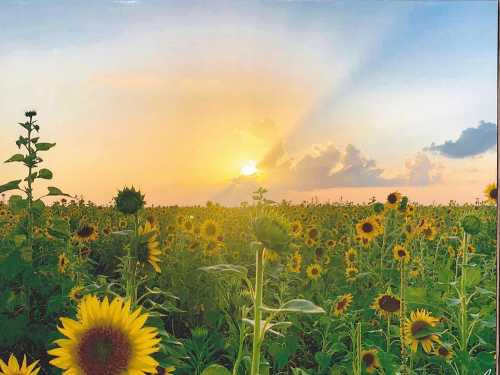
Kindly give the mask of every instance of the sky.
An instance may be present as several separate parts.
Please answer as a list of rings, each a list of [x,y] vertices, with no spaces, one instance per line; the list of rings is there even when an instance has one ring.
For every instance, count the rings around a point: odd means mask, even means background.
[[[87,1],[37,0],[5,0],[0,3],[0,158],[7,159],[17,151],[15,141],[23,129],[16,124],[24,120],[25,110],[37,109],[41,139],[58,144],[44,155],[44,166],[55,172],[53,181],[38,183],[37,194],[42,195],[47,184],[101,204],[109,203],[120,187],[133,185],[145,193],[149,205],[202,204],[209,200],[232,206],[249,199],[258,186],[266,187],[270,199],[367,202],[373,195],[381,200],[394,189],[421,203],[474,202],[488,184],[496,180],[496,149],[497,5],[495,1],[395,1],[373,2],[311,0],[211,1],[109,0]],[[11,163],[0,165],[0,183],[12,180],[25,172]],[[243,166],[255,164],[257,172],[248,176],[241,173]]]

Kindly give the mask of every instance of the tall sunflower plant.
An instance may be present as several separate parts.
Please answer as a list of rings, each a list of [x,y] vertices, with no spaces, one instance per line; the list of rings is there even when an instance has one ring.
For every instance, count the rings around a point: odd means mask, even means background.
[[[253,283],[248,276],[248,271],[246,267],[232,264],[220,264],[212,266],[202,267],[201,270],[211,273],[231,275],[241,278],[248,288],[253,305],[253,318],[246,318],[242,320],[253,328],[252,352],[250,370],[250,375],[259,375],[262,362],[261,357],[261,348],[267,333],[282,336],[280,330],[290,326],[291,322],[279,319],[285,314],[292,313],[315,314],[322,314],[326,312],[312,302],[304,299],[292,299],[277,307],[270,307],[264,304],[265,267],[264,256],[266,249],[281,254],[287,253],[291,247],[291,238],[289,234],[288,226],[284,219],[268,208],[266,209],[259,209],[256,215],[252,220],[252,228],[256,241],[252,242],[251,248],[255,253],[255,279]],[[233,369],[234,374],[239,369]]]
[[[20,195],[11,195],[9,202],[19,208],[26,210],[26,235],[23,239],[18,238],[19,243],[26,251],[26,257],[32,257],[34,230],[34,219],[35,215],[39,215],[43,209],[44,205],[41,199],[50,196],[71,196],[63,192],[59,188],[52,186],[47,187],[48,193],[37,198],[34,197],[34,183],[38,180],[51,180],[53,177],[53,172],[49,169],[39,167],[43,160],[40,155],[54,147],[56,143],[41,142],[38,134],[40,130],[40,126],[35,119],[37,112],[33,110],[25,112],[26,121],[18,123],[26,132],[25,135],[20,135],[16,143],[18,149],[25,151],[13,155],[4,162],[7,163],[22,163],[26,169],[26,174],[23,178],[10,181],[0,186],[0,194],[9,191],[15,192],[19,191],[24,194],[24,198]]]

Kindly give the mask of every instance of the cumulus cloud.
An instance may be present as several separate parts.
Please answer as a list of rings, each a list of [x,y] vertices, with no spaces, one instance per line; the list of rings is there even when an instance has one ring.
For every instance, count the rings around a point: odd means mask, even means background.
[[[435,152],[450,158],[464,158],[481,154],[495,147],[497,138],[497,128],[496,124],[484,121],[480,121],[480,124],[475,128],[473,127],[463,130],[459,137],[456,141],[449,140],[439,145],[433,143],[428,147],[423,150],[427,151]]]
[[[441,179],[440,167],[431,161],[425,153],[419,153],[411,160],[405,162],[406,171],[401,176],[391,177],[384,176],[384,169],[377,166],[376,161],[366,157],[355,145],[347,145],[342,151],[333,144],[319,145],[314,146],[311,151],[296,161],[291,158],[287,157],[283,142],[278,142],[267,154],[257,166],[263,172],[256,176],[241,176],[232,180],[229,186],[214,198],[227,204],[235,204],[246,199],[260,186],[264,186],[277,194],[287,191],[309,191],[321,189],[353,187],[415,186],[423,186],[438,183]]]

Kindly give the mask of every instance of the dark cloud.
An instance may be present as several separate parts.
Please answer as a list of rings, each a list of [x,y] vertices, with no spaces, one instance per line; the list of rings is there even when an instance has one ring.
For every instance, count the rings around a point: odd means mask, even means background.
[[[464,130],[456,141],[449,140],[440,145],[433,143],[428,147],[423,150],[435,152],[450,158],[464,158],[481,154],[495,147],[497,138],[497,129],[496,124],[488,122],[481,121],[478,127],[474,128],[468,128]]]

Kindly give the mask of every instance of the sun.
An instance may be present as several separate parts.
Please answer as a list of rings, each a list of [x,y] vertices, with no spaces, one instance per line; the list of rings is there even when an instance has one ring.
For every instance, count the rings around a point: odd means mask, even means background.
[[[241,175],[247,176],[251,176],[257,173],[258,171],[256,164],[254,161],[250,160],[251,161],[247,161],[241,168],[240,171]]]

